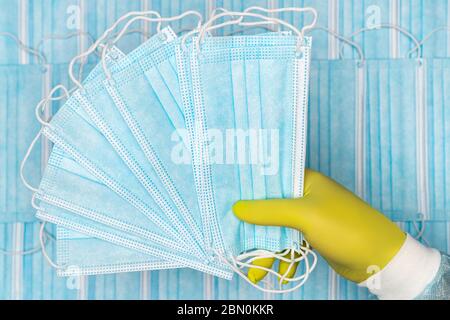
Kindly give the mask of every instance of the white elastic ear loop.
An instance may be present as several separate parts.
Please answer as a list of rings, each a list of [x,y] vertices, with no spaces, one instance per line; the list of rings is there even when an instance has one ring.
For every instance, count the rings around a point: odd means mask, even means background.
[[[44,235],[47,233],[45,229],[46,222],[42,220],[39,232],[39,236],[40,248],[42,253],[44,257],[51,266],[56,269],[64,269],[67,267],[65,266],[61,266],[53,262],[49,256],[46,250],[46,244],[44,240],[44,237],[49,237],[49,235]],[[45,210],[37,205],[35,201],[36,201],[36,194],[33,194],[31,203],[34,209],[38,211],[42,211],[44,212]]]
[[[362,67],[365,63],[365,57],[362,49],[360,45],[353,41],[331,30],[322,26],[317,26],[310,30],[311,31],[316,30],[320,30],[324,31],[338,39],[344,43],[349,45],[354,48],[357,52],[359,56],[359,62]],[[340,49],[340,59],[343,59],[342,51]]]
[[[105,45],[102,51],[102,66],[105,73],[107,79],[110,80],[111,78],[111,73],[108,68],[105,57],[109,46],[114,45],[121,39],[127,30],[130,26],[132,24],[136,21],[141,20],[149,22],[157,22],[160,24],[163,22],[171,22],[183,19],[187,16],[194,15],[199,18],[198,26],[200,26],[202,22],[202,16],[199,12],[191,10],[192,11],[187,11],[182,14],[176,16],[170,17],[165,17],[151,18],[143,16],[138,16],[131,19],[127,22],[111,43]]]
[[[311,272],[314,269],[317,261],[317,256],[307,247],[301,247],[305,250],[288,249],[280,253],[276,253],[264,250],[257,250],[238,256],[235,260],[237,264],[243,267],[249,267],[266,271],[280,278],[280,286],[284,280],[290,282],[295,282],[301,280],[306,276],[304,274],[298,277],[290,278],[287,277],[288,273],[295,263],[298,263],[306,259],[309,252],[313,253],[313,263],[311,268]],[[289,267],[282,276],[280,274],[271,269],[259,266],[251,265],[252,261],[253,262],[262,258],[272,258],[289,263]],[[290,253],[291,257],[287,259],[286,255]],[[250,257],[252,257],[244,262],[240,262]],[[297,259],[295,256],[296,252],[298,255]],[[306,250],[306,248],[310,250]]]
[[[412,221],[414,227],[417,233],[414,237],[416,240],[421,241],[428,245],[430,245],[429,244],[426,238],[423,236],[426,230],[426,223],[425,216],[423,213],[419,213],[418,219]],[[418,225],[417,220],[419,220],[420,226]]]
[[[49,92],[48,96],[42,99],[37,105],[35,109],[35,115],[40,124],[44,127],[50,124],[41,118],[40,114],[45,106],[49,101],[53,101],[60,100],[64,98],[69,96],[69,93],[66,88],[62,85],[57,85]],[[26,188],[35,193],[38,192],[38,188],[34,187],[29,183],[25,177],[24,173],[24,169],[34,147],[42,134],[42,128],[32,141],[26,152],[24,157],[22,161],[21,161],[19,173],[22,181]],[[63,95],[55,97],[53,97],[54,93],[59,90],[63,90]]]
[[[380,24],[374,26],[370,28],[364,28],[357,31],[348,36],[344,36],[350,39],[355,37],[358,35],[368,31],[375,31],[381,29],[392,29],[396,30],[408,38],[414,43],[417,48],[417,61],[421,61],[422,57],[422,53],[419,42],[415,36],[407,30],[399,26],[390,24]],[[343,48],[341,45],[340,50],[340,55],[344,54],[342,52]],[[407,57],[408,59],[409,57],[409,52]]]
[[[253,6],[248,8],[243,12],[257,11],[261,11],[267,13],[272,13],[270,14],[277,13],[290,12],[305,13],[303,12],[311,13],[313,16],[313,20],[311,24],[307,25],[302,28],[302,34],[304,34],[309,30],[313,29],[316,25],[317,24],[318,16],[317,10],[311,7],[305,7],[303,8],[295,7],[277,8],[271,9],[255,6]]]
[[[450,26],[442,26],[433,30],[429,33],[420,41],[418,45],[416,44],[414,48],[412,49],[407,53],[408,57],[409,57],[416,51],[418,51],[419,47],[422,48],[423,48],[424,43],[428,41],[434,34],[440,31],[443,31],[450,32]]]
[[[250,17],[259,18],[265,21],[273,22],[271,23],[276,24],[282,25],[292,30],[299,37],[298,48],[300,50],[303,43],[304,36],[302,32],[292,25],[283,20],[275,18],[269,17],[259,14],[247,12],[236,12],[228,11],[230,12],[225,12],[212,17],[204,24],[200,30],[199,35],[197,41],[197,47],[200,51],[200,45],[203,40],[205,36],[206,32],[217,29],[227,26],[237,24],[242,24],[242,19],[233,20],[224,22],[216,25],[212,25],[212,23],[219,19],[223,17],[229,16],[234,17],[234,16],[241,17]],[[256,21],[258,22],[246,22],[245,25],[250,26],[256,24],[258,25],[262,22]]]
[[[46,41],[53,40],[66,40],[70,39],[74,37],[81,37],[85,36],[89,39],[91,43],[94,43],[95,41],[94,37],[89,33],[88,32],[76,31],[78,32],[74,32],[66,34],[53,34],[43,37],[39,42],[36,48],[40,51],[42,52],[41,48],[44,44]],[[79,79],[80,83],[82,81],[84,65],[86,64],[87,60],[88,59],[83,59],[80,64],[79,73]]]
[[[310,274],[316,265],[317,257],[315,253],[311,249],[304,247],[300,248],[306,252],[304,261],[305,263],[305,273],[301,276],[296,278],[295,280],[300,281],[298,284],[291,288],[278,290],[274,289],[267,289],[257,285],[250,281],[247,277],[241,270],[244,267],[251,268],[258,267],[250,264],[237,261],[232,257],[230,257],[230,261],[221,254],[216,251],[216,255],[235,272],[242,278],[252,286],[259,290],[264,292],[271,293],[279,294],[291,292],[296,290],[305,284]],[[271,269],[262,267],[257,268],[267,272],[271,274],[275,274],[278,278],[280,275]],[[313,264],[310,267],[310,263],[308,257],[311,254],[314,258]],[[292,279],[284,278],[284,280],[290,281]],[[278,255],[274,254],[274,257],[278,257]]]
[[[32,55],[38,58],[39,64],[46,66],[47,62],[47,61],[44,55],[40,52],[39,51],[24,44],[18,37],[11,33],[7,32],[0,32],[0,36],[3,36],[8,37],[14,40],[18,46],[19,48]]]
[[[56,269],[62,269],[60,270],[66,269],[66,266],[59,265],[52,261],[46,250],[46,245],[44,241],[44,237],[45,229],[46,222],[42,222],[41,225],[39,235],[39,239],[41,247],[41,250],[44,257],[51,266]]]
[[[69,76],[71,80],[77,88],[83,88],[82,83],[74,77],[73,70],[75,63],[79,60],[87,57],[94,52],[100,44],[108,38],[108,37],[121,22],[133,16],[154,15],[160,17],[159,13],[155,11],[133,11],[127,13],[122,16],[111,26],[96,40],[94,44],[85,51],[74,57],[70,62],[68,70]]]

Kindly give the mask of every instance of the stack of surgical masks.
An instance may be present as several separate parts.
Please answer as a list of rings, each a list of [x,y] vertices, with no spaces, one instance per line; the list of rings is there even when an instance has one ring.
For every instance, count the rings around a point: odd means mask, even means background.
[[[157,12],[132,12],[122,17],[85,52],[74,58],[68,71],[75,85],[71,90],[61,86],[55,87],[36,109],[37,118],[42,125],[40,134],[54,144],[42,181],[32,197],[38,218],[42,220],[42,243],[45,248],[45,222],[57,225],[57,262],[51,262],[61,275],[94,274],[175,268],[190,268],[229,280],[235,272],[242,275],[251,262],[262,257],[287,257],[291,251],[291,263],[301,262],[302,275],[294,279],[279,274],[280,279],[303,284],[315,265],[315,256],[298,232],[287,228],[254,226],[241,222],[231,212],[233,203],[240,200],[292,197],[301,197],[303,192],[307,105],[311,40],[303,34],[315,24],[316,12],[309,8],[291,8],[271,10],[253,7],[243,12],[216,11],[208,21],[203,23],[200,13],[189,11],[177,17],[161,18]],[[115,45],[135,21],[158,22],[158,32],[133,51],[125,55]],[[275,17],[285,11],[313,13],[314,23],[299,29]],[[74,76],[73,67],[77,61],[84,61],[95,51],[102,57],[98,65],[83,81]],[[233,24],[243,28],[264,27],[270,31],[249,35],[215,36],[217,30]],[[161,26],[189,16],[199,17],[198,27],[177,36],[169,26]],[[48,122],[41,114],[46,103],[63,98],[67,99],[62,108]]]

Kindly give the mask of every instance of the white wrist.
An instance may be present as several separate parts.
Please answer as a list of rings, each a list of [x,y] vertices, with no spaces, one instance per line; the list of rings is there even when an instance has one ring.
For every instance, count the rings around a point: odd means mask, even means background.
[[[420,295],[428,285],[431,283],[439,269],[441,261],[441,254],[435,249],[426,247],[409,235],[408,234],[405,242],[397,254],[381,271],[370,277],[365,281],[359,284],[359,286],[366,287],[381,300],[408,300],[413,299]]]

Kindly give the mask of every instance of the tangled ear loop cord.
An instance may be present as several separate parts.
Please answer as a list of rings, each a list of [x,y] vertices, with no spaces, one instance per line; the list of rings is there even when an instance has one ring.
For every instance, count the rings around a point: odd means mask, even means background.
[[[268,293],[281,294],[291,292],[296,290],[305,284],[311,272],[313,271],[317,264],[317,256],[310,248],[302,246],[299,251],[292,249],[285,250],[291,252],[291,259],[286,259],[283,255],[264,250],[265,255],[260,254],[262,250],[257,250],[255,251],[258,256],[254,257],[247,262],[243,262],[237,258],[231,256],[227,258],[218,251],[214,251],[216,256],[249,284],[259,290]],[[279,278],[280,289],[271,289],[264,288],[254,283],[250,280],[248,278],[242,270],[244,268],[250,268],[262,270]],[[252,265],[251,262],[263,258],[274,258],[282,261],[291,262],[285,273],[281,275],[273,270],[265,267]],[[304,261],[305,267],[305,272],[300,276],[293,278],[288,278],[287,275],[290,271],[295,263],[301,262]],[[284,281],[291,282],[300,282],[293,287],[286,289],[281,289],[281,287]],[[313,261],[310,266],[309,256],[313,256]],[[294,257],[295,252],[299,254],[299,258]],[[243,254],[246,255],[250,255],[253,253]]]

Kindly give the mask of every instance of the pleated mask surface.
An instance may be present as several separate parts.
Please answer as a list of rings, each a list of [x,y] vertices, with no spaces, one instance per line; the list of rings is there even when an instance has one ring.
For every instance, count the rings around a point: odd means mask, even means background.
[[[200,249],[204,248],[200,224],[189,212],[188,208],[179,195],[177,188],[183,188],[184,180],[178,179],[178,185],[171,179],[168,172],[177,172],[171,167],[165,167],[166,162],[161,159],[160,154],[167,150],[167,145],[154,145],[152,141],[167,141],[172,130],[166,115],[162,111],[161,103],[151,87],[146,90],[140,90],[141,80],[144,76],[139,61],[141,57],[151,56],[152,51],[141,47],[128,56],[129,65],[125,66],[120,62],[116,64],[116,69],[121,71],[112,73],[111,79],[106,79],[101,87],[90,86],[85,87],[86,94],[78,94],[77,98],[86,112],[135,176],[169,218],[177,231],[189,241]],[[139,105],[140,109],[132,109],[117,91],[117,87],[124,83],[130,84],[133,90],[131,96],[146,103]],[[162,50],[166,47],[166,43],[174,40],[174,35],[164,32],[153,37],[161,43]],[[148,118],[147,122],[151,122],[148,127],[140,124],[146,120],[143,118]],[[133,76],[140,73],[141,79]],[[163,197],[172,200],[166,202]],[[140,92],[144,94],[137,95],[136,92]]]
[[[194,231],[197,225],[202,226],[203,222],[201,216],[196,195],[193,189],[195,185],[193,172],[191,167],[190,154],[186,147],[189,140],[183,130],[185,124],[177,73],[175,55],[175,49],[180,40],[176,40],[137,61],[121,73],[112,73],[112,82],[106,85],[109,94],[114,101],[123,118],[132,129],[133,135],[149,161],[155,163],[155,159],[161,159],[157,163],[160,167],[159,175],[164,182],[166,188],[180,211],[185,212],[185,217],[192,217],[193,221],[184,220]],[[136,92],[146,92],[148,95],[136,95]],[[203,229],[202,237],[207,230]],[[91,101],[98,100],[94,97]]]
[[[102,274],[148,270],[163,269],[175,267],[179,264],[162,261],[127,248],[118,246],[106,241],[91,237],[57,226],[57,230],[56,249],[57,257],[56,261],[58,265],[67,267],[56,270],[59,275],[66,276]],[[109,65],[113,64],[115,60],[121,60],[127,56],[117,48],[113,46],[109,51],[106,57]],[[101,75],[102,71],[101,65],[97,65],[88,75],[83,82],[86,83]],[[65,153],[56,146],[54,151],[60,154]],[[90,179],[100,184],[94,177],[90,176]],[[78,167],[78,171],[88,173]],[[80,166],[73,162],[73,166]],[[90,250],[90,248],[95,248],[95,250]],[[127,210],[135,209],[132,207]]]
[[[75,97],[71,97],[68,101],[54,117],[47,127],[45,127],[43,131],[48,138],[57,144],[61,144],[61,148],[70,154],[72,158],[84,165],[88,170],[92,171],[94,175],[98,177],[114,191],[131,200],[132,203],[146,214],[148,218],[158,222],[159,225],[168,235],[175,236],[179,223],[173,215],[165,216],[167,212],[155,213],[153,208],[158,208],[158,205],[166,205],[167,200],[161,196],[159,190],[149,182],[148,185],[143,186],[126,165],[122,162],[122,158],[117,154],[108,141],[97,129],[95,125]],[[84,141],[90,141],[94,144],[91,147],[83,143],[83,138],[88,139]],[[105,154],[99,154],[97,148],[105,149]],[[152,194],[153,198],[148,196],[149,189],[157,195]],[[170,227],[169,221],[175,224],[174,227]],[[139,196],[134,195],[133,192],[138,192]],[[122,183],[116,181],[118,178]],[[84,128],[81,133],[80,128]],[[189,242],[189,237],[185,242]]]
[[[308,87],[310,38],[304,40],[303,54],[298,55],[297,37],[287,36],[270,37],[248,36],[222,38],[206,37],[199,47],[192,45],[186,50],[179,46],[177,56],[177,64],[183,96],[184,110],[188,130],[199,148],[193,150],[194,168],[198,170],[199,180],[204,197],[200,199],[203,210],[209,214],[208,221],[215,249],[225,249],[235,255],[248,250],[259,249],[278,251],[291,247],[298,248],[302,239],[297,232],[279,228],[250,226],[238,221],[231,211],[232,204],[239,199],[256,199],[298,196],[302,194],[305,142],[305,122]],[[226,42],[225,46],[215,47],[219,42]]]
[[[424,215],[424,219],[436,221],[450,221],[450,194],[447,189],[450,184],[450,98],[448,90],[450,83],[450,64],[448,60],[444,59],[425,60],[426,75],[427,79],[426,84],[426,94],[428,110],[426,114],[426,122],[428,147],[427,152],[428,156],[427,161],[428,166],[426,178],[427,184],[427,210]]]
[[[61,194],[58,194],[55,199],[54,197],[51,201],[47,194],[51,193],[55,193],[60,188],[56,188],[51,190],[51,192],[41,192],[41,195],[38,195],[38,199],[52,203],[52,205],[56,205],[65,207],[66,209],[68,208],[72,208],[71,210],[78,210],[78,212],[80,212],[81,208],[74,209],[70,205],[70,204],[66,202],[63,206],[61,203]],[[65,158],[65,161],[61,161],[57,160],[52,162],[54,166],[57,162],[57,166],[60,166],[62,162],[63,163],[72,168],[73,167],[77,165],[72,161],[67,159],[67,154],[60,150],[53,155],[52,153],[52,158],[54,159],[58,157]],[[90,80],[95,78],[98,77],[98,70],[94,68],[94,71],[89,75],[87,79]],[[128,64],[131,60],[127,57],[122,59],[121,58],[122,66]],[[66,199],[70,199],[70,194],[64,194],[66,195],[62,195],[62,198]],[[81,199],[76,203],[82,203],[86,204],[87,203],[82,201],[85,199]],[[129,231],[130,229],[130,225],[125,226],[121,225],[122,228],[128,228]],[[89,205],[94,206],[96,205],[94,200],[94,202],[90,202]],[[48,219],[48,215],[44,216],[41,215],[40,217],[46,219]],[[111,220],[104,220],[103,218],[103,221],[107,221],[109,225],[110,224],[112,223]],[[116,227],[119,225],[117,225],[118,221],[115,221],[113,225]],[[121,57],[116,56],[116,60]],[[107,210],[106,212],[110,213],[112,212]],[[144,45],[148,46],[148,42]],[[105,196],[109,196],[106,193]],[[49,171],[52,170],[50,167]],[[98,215],[97,217],[97,222],[98,220]],[[146,51],[142,51],[140,52],[144,52]],[[70,162],[70,164],[66,163]],[[89,188],[89,186],[86,187]],[[78,178],[80,177],[75,177]],[[44,190],[47,191],[49,190]],[[130,210],[129,208],[128,211]]]
[[[416,59],[411,60],[379,61],[367,61],[368,92],[365,127],[367,144],[365,169],[366,173],[366,185],[369,191],[366,196],[369,203],[392,219],[401,221],[417,219],[417,214],[423,211],[422,195],[423,185],[421,181],[424,174],[419,165],[421,149],[419,142],[421,135],[420,115],[419,111],[424,102],[418,93],[417,88],[420,84],[418,71],[420,67]],[[406,92],[411,92],[411,94],[402,94]]]
[[[157,259],[150,261],[155,268],[163,269],[174,266],[174,261],[179,266],[187,267],[220,276],[223,272],[199,259],[192,256],[190,248],[185,246],[177,237],[169,238],[157,227],[146,221],[140,221],[142,214],[136,210],[128,211],[130,204],[119,197],[114,197],[110,190],[100,183],[84,169],[72,160],[59,154],[56,145],[50,157],[40,189],[36,196],[39,201],[37,217],[43,220],[85,235],[99,239],[146,254]],[[99,262],[101,266],[106,261],[112,261],[108,252]],[[103,252],[102,247],[89,246],[89,250],[95,251],[99,248],[98,256]],[[57,255],[64,261],[64,251]],[[81,261],[90,257],[77,257]],[[98,200],[107,197],[109,201],[100,201]],[[88,260],[82,265],[89,265]],[[72,269],[65,272],[73,272]]]

